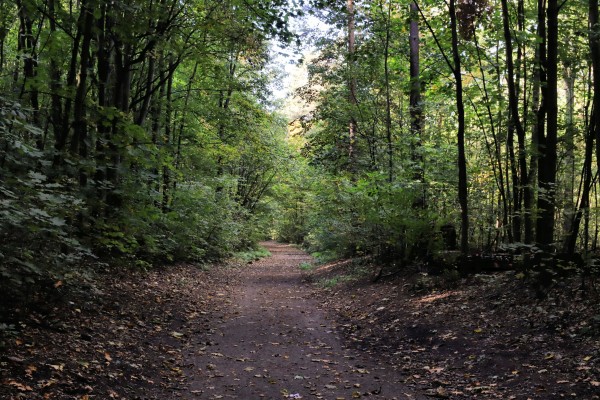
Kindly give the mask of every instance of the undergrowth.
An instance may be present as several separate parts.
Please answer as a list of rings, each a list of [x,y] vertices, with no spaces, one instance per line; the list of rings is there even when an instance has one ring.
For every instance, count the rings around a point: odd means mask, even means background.
[[[247,263],[253,262],[258,260],[264,258],[271,256],[271,253],[264,247],[260,246],[259,248],[255,249],[251,249],[235,253],[234,258]]]

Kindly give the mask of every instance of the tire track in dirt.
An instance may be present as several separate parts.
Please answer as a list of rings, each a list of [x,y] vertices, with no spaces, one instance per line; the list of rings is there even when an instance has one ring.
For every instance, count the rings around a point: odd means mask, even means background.
[[[267,241],[266,246],[273,255],[239,270],[238,283],[227,288],[230,302],[208,341],[204,339],[192,346],[187,360],[190,398],[215,399],[323,399],[330,400],[363,398],[392,399],[423,399],[401,383],[401,377],[389,367],[380,364],[369,355],[347,348],[333,328],[326,311],[319,309],[316,301],[311,298],[311,291],[301,279],[300,263],[312,261],[310,256],[294,247]]]

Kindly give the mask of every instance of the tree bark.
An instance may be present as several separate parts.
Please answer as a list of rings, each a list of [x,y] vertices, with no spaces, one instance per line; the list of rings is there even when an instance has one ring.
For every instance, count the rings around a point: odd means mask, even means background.
[[[594,147],[594,140],[596,140],[597,158],[597,164],[600,159],[600,155],[598,141],[598,135],[600,135],[600,37],[598,36],[599,26],[599,4],[598,0],[590,0],[588,4],[589,10],[589,38],[590,56],[592,64],[593,95],[592,104],[592,110],[586,136],[584,162],[581,181],[581,194],[578,207],[572,218],[572,222],[566,236],[564,243],[564,252],[571,256],[575,253],[577,238],[579,231],[582,218],[588,212],[590,205],[590,194],[592,187],[593,172],[592,167],[592,163]],[[589,229],[587,222],[585,228],[585,237],[590,236],[586,229]],[[587,248],[587,240],[585,240],[584,248]]]
[[[356,171],[356,147],[357,123],[354,114],[357,101],[357,83],[355,75],[355,7],[354,0],[347,0],[347,27],[348,65],[349,69],[348,85],[349,93],[348,98],[350,111],[349,126],[348,162],[350,171],[354,174]]]
[[[424,178],[424,173],[422,164],[423,160],[421,153],[421,136],[423,128],[423,119],[421,99],[420,64],[420,56],[419,51],[420,43],[419,20],[418,11],[416,3],[413,0],[410,5],[410,35],[409,39],[410,57],[410,96],[409,104],[411,123],[411,141],[412,145],[411,154],[415,170],[414,175],[414,179],[419,182],[423,182]]]
[[[460,54],[458,46],[458,33],[455,0],[450,0],[449,7],[452,37],[453,74],[456,82],[456,100],[458,123],[457,139],[458,155],[458,198],[461,211],[461,234],[460,249],[463,254],[467,254],[469,247],[469,227],[468,198],[467,177],[465,147],[465,115],[463,101],[463,92]]]
[[[527,181],[527,172],[524,143],[525,139],[525,131],[519,113],[519,108],[518,89],[515,83],[515,71],[513,57],[513,50],[512,37],[510,29],[509,13],[507,0],[501,0],[502,8],[503,31],[504,33],[506,57],[507,71],[507,80],[510,118],[509,143],[513,144],[513,132],[516,131],[518,142],[518,169],[515,164],[514,147],[510,148],[512,168],[513,172],[513,205],[514,213],[512,225],[514,240],[521,241],[521,203],[523,188],[523,183]]]
[[[71,143],[71,151],[73,154],[77,153],[81,160],[86,160],[88,156],[88,127],[86,115],[86,104],[88,72],[90,68],[91,56],[90,52],[92,36],[92,30],[94,19],[93,11],[88,6],[88,0],[84,0],[81,4],[81,12],[84,16],[83,18],[81,55],[80,58],[78,80],[74,102],[73,129],[73,139]],[[81,187],[87,184],[88,173],[85,168],[81,168],[79,178]]]
[[[546,129],[545,134],[540,130],[540,135],[538,183],[539,190],[538,197],[538,218],[536,228],[537,242],[543,249],[550,249],[554,240],[555,218],[556,179],[558,116],[557,93],[558,17],[559,8],[556,0],[548,0],[547,10],[547,56],[545,64],[546,76],[546,85],[542,89],[542,100],[546,113]],[[546,21],[538,21],[541,23]]]

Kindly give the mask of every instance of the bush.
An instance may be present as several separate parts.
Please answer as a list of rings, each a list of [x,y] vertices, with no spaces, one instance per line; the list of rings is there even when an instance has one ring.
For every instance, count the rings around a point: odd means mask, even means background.
[[[50,170],[52,154],[40,151],[25,142],[22,137],[37,137],[42,134],[38,129],[27,123],[27,116],[18,104],[8,103],[0,99],[0,272],[3,284],[1,290],[5,292],[5,299],[29,300],[36,293],[53,287],[59,281],[75,273],[74,268],[81,263],[84,258],[91,256],[91,252],[79,240],[79,221],[86,208],[85,201],[72,188],[77,186],[73,182],[65,178],[58,179],[47,175],[46,170]]]
[[[309,218],[309,233],[306,239],[311,250],[322,253],[333,252],[340,257],[355,256],[363,254],[371,254],[386,258],[405,261],[423,257],[439,245],[439,238],[431,232],[435,230],[435,217],[429,210],[414,207],[419,193],[417,188],[399,183],[389,184],[380,174],[376,173],[354,183],[347,179],[339,179],[334,186],[328,181],[323,181],[322,185],[315,191],[311,200],[313,211]]]

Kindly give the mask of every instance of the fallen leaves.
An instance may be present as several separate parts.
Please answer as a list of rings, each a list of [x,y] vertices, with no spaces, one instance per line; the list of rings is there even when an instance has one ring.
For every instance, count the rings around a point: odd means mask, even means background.
[[[24,392],[29,391],[33,391],[33,388],[30,386],[22,383],[15,380],[10,379],[3,382],[3,384],[13,387],[20,391]]]
[[[140,280],[110,278],[102,293],[73,298],[56,308],[26,316],[18,333],[6,340],[8,351],[0,356],[0,374],[3,378],[0,398],[20,397],[34,400],[60,398],[80,399],[169,398],[186,387],[185,349],[195,356],[207,358],[193,371],[215,383],[187,393],[214,399],[227,397],[226,389],[243,381],[265,386],[278,395],[283,385],[288,386],[287,398],[333,399],[337,398],[356,399],[376,394],[376,386],[369,386],[378,375],[377,369],[352,363],[347,380],[338,379],[339,371],[349,361],[332,356],[324,344],[306,341],[306,365],[296,367],[297,358],[285,348],[297,337],[294,321],[285,321],[290,329],[277,336],[267,336],[263,343],[273,347],[262,360],[250,352],[236,355],[223,348],[210,348],[223,340],[214,311],[231,305],[224,273],[204,274],[189,268],[174,267],[168,271],[152,272]],[[532,304],[520,288],[524,281],[509,275],[497,275],[476,284],[464,283],[459,290],[415,293],[408,282],[401,280],[374,285],[340,286],[338,291],[328,290],[322,304],[339,315],[337,329],[325,328],[345,333],[348,343],[378,358],[386,358],[400,370],[408,386],[433,398],[559,398],[563,397],[597,399],[600,386],[599,376],[600,344],[597,337],[581,333],[594,327],[583,318],[598,311],[598,305],[581,300],[553,299]],[[287,365],[285,380],[258,366],[264,361]],[[264,311],[279,313],[286,311],[280,304],[268,303]],[[305,331],[316,335],[325,325],[318,322]],[[223,366],[226,361],[237,364],[235,375]],[[318,374],[331,374],[334,378],[316,383]],[[263,394],[255,398],[271,398]]]
[[[541,302],[535,298],[535,293],[527,288],[527,282],[515,276],[515,272],[503,272],[480,276],[473,276],[458,283],[451,290],[435,288],[415,291],[414,276],[400,275],[392,280],[373,285],[365,278],[339,285],[332,291],[320,291],[323,305],[335,311],[338,316],[338,328],[354,346],[365,349],[391,362],[406,374],[406,383],[425,391],[430,397],[447,398],[470,397],[474,394],[488,398],[527,398],[528,394],[542,391],[547,398],[575,396],[579,398],[600,399],[600,393],[591,382],[597,382],[600,375],[600,341],[598,337],[581,335],[591,330],[593,315],[600,315],[600,303],[593,294],[588,300],[579,296],[579,281],[561,283],[561,289]],[[322,276],[318,268],[312,272],[314,280],[336,277],[326,272]]]
[[[69,297],[59,303],[21,312],[14,317],[20,319],[18,336],[11,338],[8,347],[0,351],[0,376],[6,379],[0,381],[0,399],[18,398],[18,393],[27,393],[27,400],[65,398],[84,399],[161,398],[170,398],[172,391],[185,386],[185,375],[182,352],[190,336],[192,325],[201,332],[209,313],[189,304],[202,304],[208,310],[213,306],[202,297],[208,292],[200,289],[209,285],[221,285],[213,280],[222,279],[220,275],[210,276],[192,266],[174,266],[167,270],[157,270],[137,276],[120,276],[118,271],[96,277],[94,285],[103,289],[92,288],[72,292],[63,281],[55,281],[54,286],[64,289]]]

